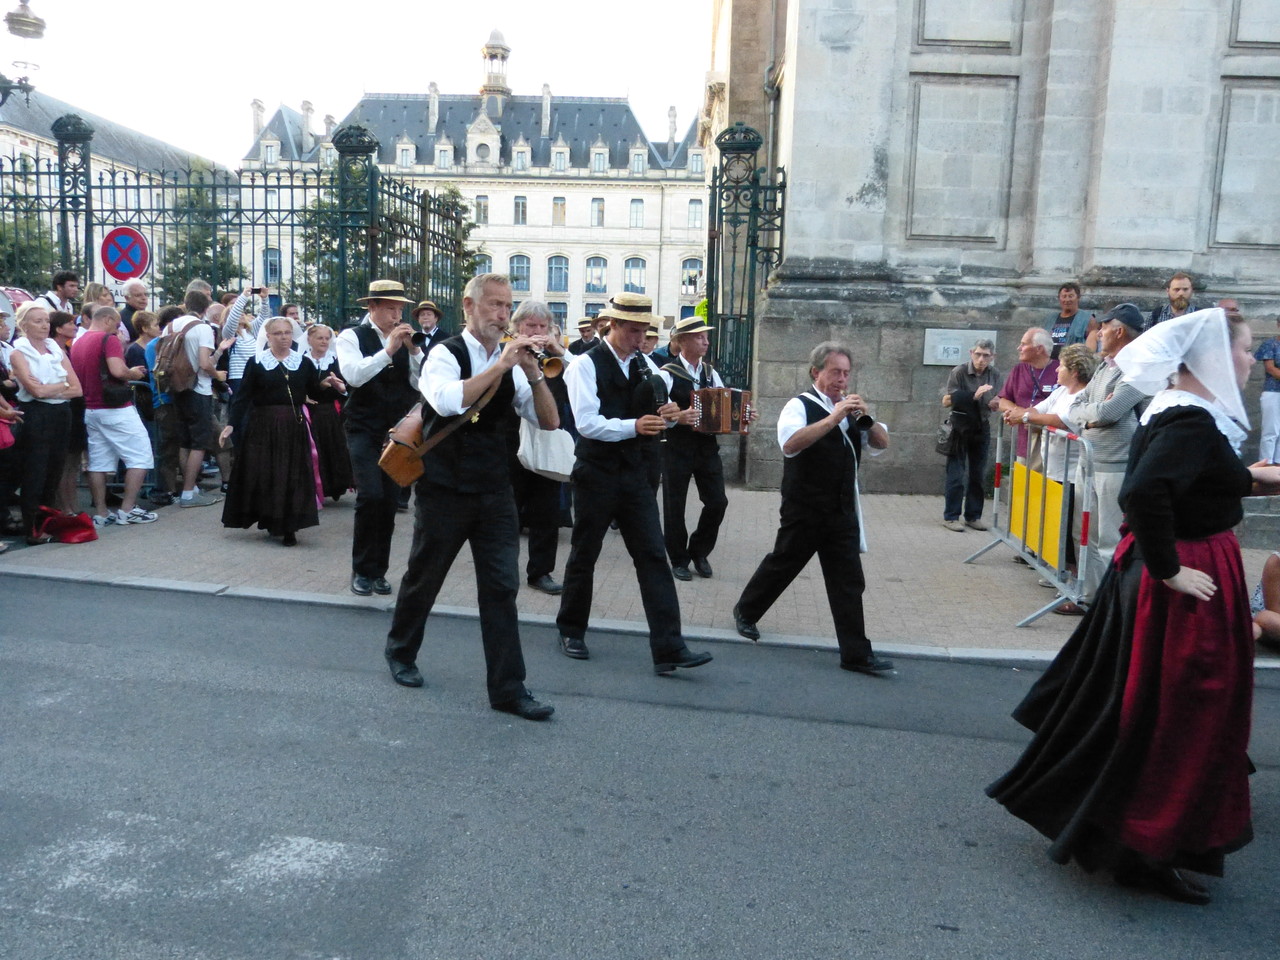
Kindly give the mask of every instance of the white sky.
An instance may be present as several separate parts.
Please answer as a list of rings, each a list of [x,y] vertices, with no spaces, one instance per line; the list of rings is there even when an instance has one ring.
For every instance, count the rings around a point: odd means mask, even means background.
[[[544,81],[556,96],[626,96],[649,137],[666,141],[668,107],[676,106],[679,137],[697,115],[710,56],[711,0],[649,0],[637,6],[598,0],[443,2],[439,0],[216,0],[28,0],[33,13],[48,22],[44,39],[29,42],[0,31],[0,70],[12,78],[26,73],[14,60],[40,64],[30,75],[37,90],[232,167],[247,150],[252,137],[250,101],[261,99],[269,117],[281,101],[297,110],[304,99],[313,102],[317,133],[327,112],[340,122],[364,92],[426,93],[433,80],[443,94],[477,93],[484,77],[480,49],[496,26],[511,48],[507,79],[515,95],[539,95]],[[7,13],[18,0],[0,0]]]

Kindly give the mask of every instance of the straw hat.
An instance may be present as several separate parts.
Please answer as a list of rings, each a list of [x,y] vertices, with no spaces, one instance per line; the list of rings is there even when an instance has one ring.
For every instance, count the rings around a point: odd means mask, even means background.
[[[606,318],[625,322],[660,323],[662,319],[652,314],[652,300],[648,296],[630,293],[620,293],[611,298],[608,306],[598,314],[598,319]]]
[[[425,310],[429,310],[435,313],[437,322],[443,318],[442,312],[433,301],[428,300],[424,300],[417,305],[413,310],[411,315],[415,321],[419,314]]]
[[[677,322],[672,332],[672,338],[685,334],[711,331],[716,328],[707,325],[705,318],[698,316],[689,316]]]
[[[368,296],[356,299],[359,304],[374,300],[385,300],[406,303],[414,303],[405,296],[405,289],[402,283],[392,280],[376,280],[370,283]]]
[[[596,319],[591,317],[584,317],[577,321],[576,327],[581,330],[595,326]]]

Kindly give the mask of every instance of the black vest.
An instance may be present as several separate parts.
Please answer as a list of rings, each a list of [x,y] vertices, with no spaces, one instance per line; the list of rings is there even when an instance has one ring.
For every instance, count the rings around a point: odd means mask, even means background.
[[[837,427],[795,456],[785,459],[781,491],[783,500],[819,510],[855,514],[855,488],[857,467],[861,454],[861,432],[854,427],[849,428],[847,441],[841,429]],[[800,395],[806,414],[808,426],[814,424],[831,415],[810,391]]]
[[[643,359],[639,360],[642,374],[648,374],[634,387],[619,366],[612,349],[602,340],[575,362],[593,362],[596,370],[596,388],[600,403],[600,414],[607,419],[632,419],[655,414],[659,405],[656,390],[665,395],[666,387]],[[638,436],[620,441],[612,442],[579,437],[575,449],[578,458],[608,469],[643,469],[650,449],[656,454],[657,437]]]
[[[680,372],[671,372],[672,384],[669,397],[683,410],[690,407],[694,389],[704,389],[713,386],[710,367],[704,360],[697,383],[688,378],[688,371],[679,358],[673,358],[665,367],[678,367]],[[717,446],[716,435],[696,432],[690,425],[676,424],[666,432],[665,439],[668,443],[672,443],[688,448],[699,444],[710,447]]]
[[[383,434],[398,422],[420,398],[409,378],[409,349],[403,346],[393,355],[391,364],[359,387],[349,387],[349,397],[344,409],[345,420],[350,429],[379,435]],[[377,330],[370,324],[362,324],[354,329],[362,356],[369,357],[384,349]]]
[[[508,457],[507,425],[513,416],[512,404],[515,394],[512,371],[508,370],[502,378],[494,395],[477,415],[473,408],[462,415],[466,421],[424,456],[425,479],[430,483],[440,485],[462,493],[488,493],[510,488]],[[458,362],[461,381],[472,378],[472,367],[467,345],[460,334],[442,342],[437,348],[448,350]],[[441,417],[424,401],[423,411],[427,437],[431,436],[451,421],[453,417]]]

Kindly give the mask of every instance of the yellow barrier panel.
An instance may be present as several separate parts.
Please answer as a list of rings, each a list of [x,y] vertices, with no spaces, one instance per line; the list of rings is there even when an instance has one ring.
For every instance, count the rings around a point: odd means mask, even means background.
[[[1061,571],[1059,562],[1062,533],[1063,484],[1046,478],[1042,472],[1028,470],[1025,464],[1014,462],[1010,488],[1010,536],[1020,540],[1046,564]]]

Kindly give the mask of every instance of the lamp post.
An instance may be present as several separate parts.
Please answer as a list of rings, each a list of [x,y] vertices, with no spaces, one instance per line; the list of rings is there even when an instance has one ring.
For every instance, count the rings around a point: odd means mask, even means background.
[[[45,30],[45,21],[33,14],[25,0],[21,0],[17,9],[5,15],[4,19],[6,26],[10,33],[20,38],[36,40],[42,38]],[[0,106],[4,105],[14,92],[23,93],[27,105],[34,87],[25,76],[13,81],[0,72]]]

